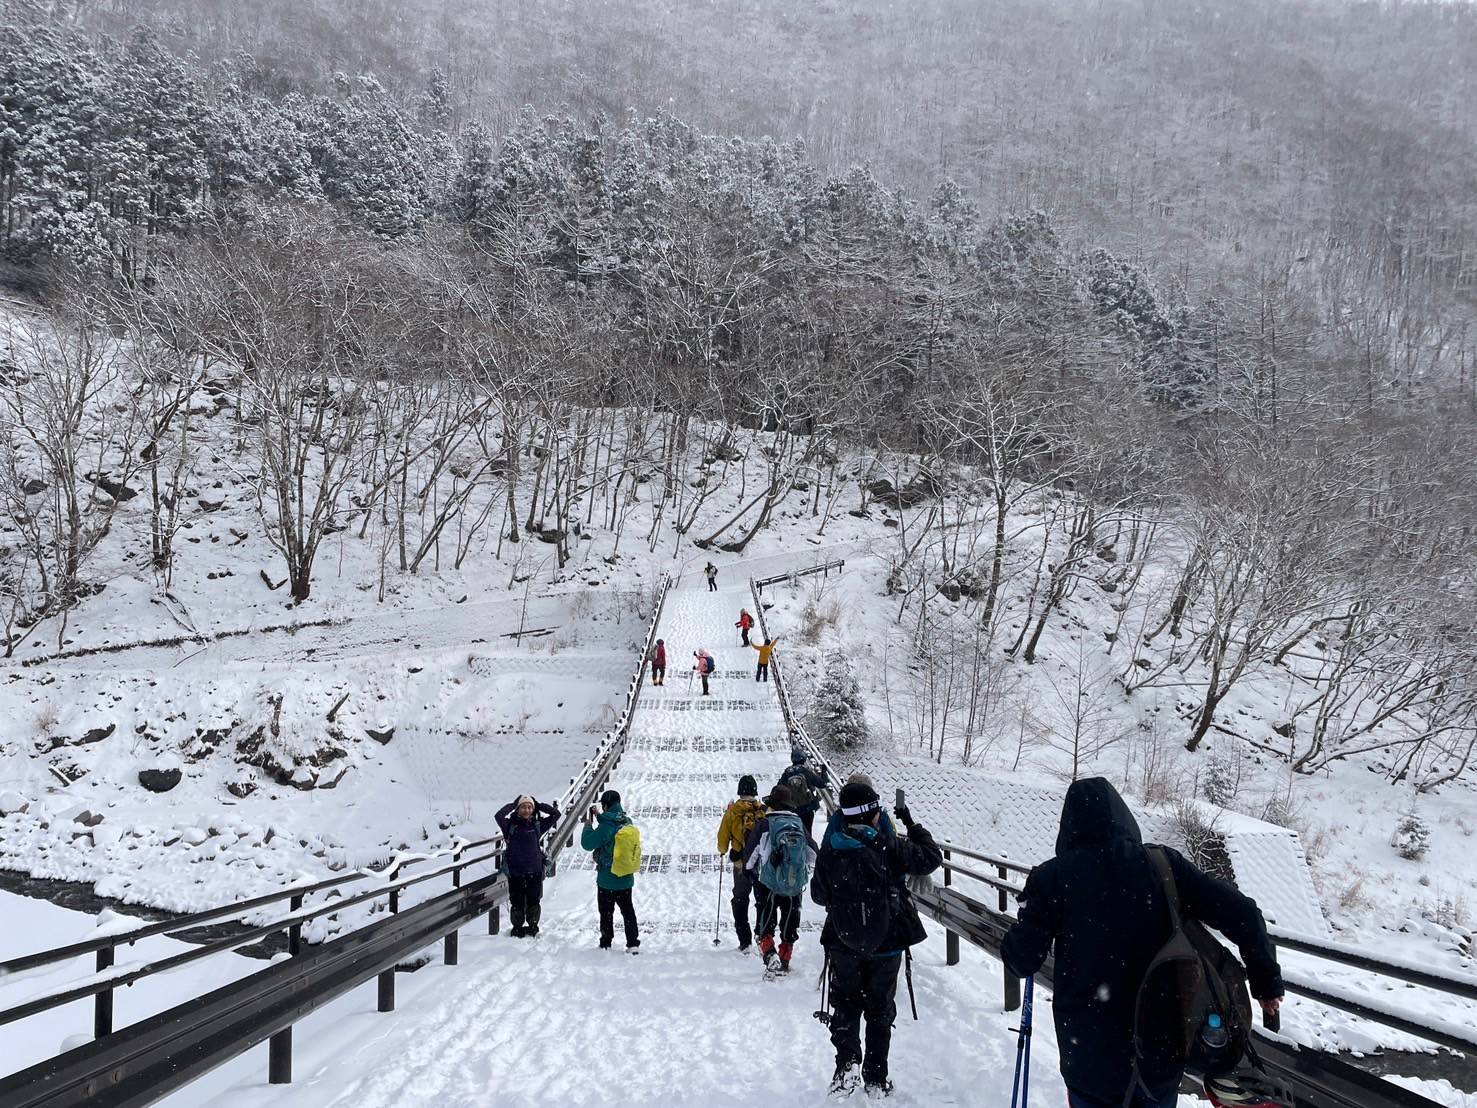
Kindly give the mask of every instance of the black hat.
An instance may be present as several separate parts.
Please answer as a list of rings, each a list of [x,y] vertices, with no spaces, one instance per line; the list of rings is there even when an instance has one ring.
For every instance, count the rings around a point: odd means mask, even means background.
[[[746,774],[740,777],[738,785],[738,795],[742,797],[757,797],[757,784],[755,778],[751,775]]]
[[[793,810],[794,802],[790,789],[782,783],[774,786],[764,802],[771,810]]]
[[[608,789],[601,795],[600,802],[603,809],[608,810],[621,804],[621,798],[619,793],[613,789]]]
[[[880,808],[878,793],[869,785],[850,781],[839,790],[838,802],[844,817],[870,821],[872,813]]]

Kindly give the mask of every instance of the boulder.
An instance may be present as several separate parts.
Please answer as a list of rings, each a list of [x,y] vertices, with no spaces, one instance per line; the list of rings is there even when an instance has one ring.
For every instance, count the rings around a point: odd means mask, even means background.
[[[385,745],[389,743],[395,734],[395,727],[390,727],[383,730],[378,730],[366,728],[367,735],[373,740],[381,745]]]
[[[29,802],[19,793],[12,791],[0,792],[0,818],[14,814],[23,814],[29,810]]]
[[[138,779],[141,786],[152,793],[165,793],[176,787],[182,779],[182,770],[176,767],[169,768],[151,768],[140,770],[138,774]]]

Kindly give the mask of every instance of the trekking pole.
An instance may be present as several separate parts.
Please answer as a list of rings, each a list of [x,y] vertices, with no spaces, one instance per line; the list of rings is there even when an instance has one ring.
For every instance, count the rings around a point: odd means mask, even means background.
[[[1034,975],[1026,977],[1019,1034],[1011,1103],[1011,1108],[1017,1108],[1017,1095],[1019,1092],[1019,1108],[1025,1108],[1027,1102],[1029,1081],[1030,1042],[1032,1023]]]
[[[720,859],[717,906],[715,912],[715,919],[714,936],[712,942],[715,947],[721,944],[719,933],[721,917],[721,907],[724,869],[729,865],[726,858]]]

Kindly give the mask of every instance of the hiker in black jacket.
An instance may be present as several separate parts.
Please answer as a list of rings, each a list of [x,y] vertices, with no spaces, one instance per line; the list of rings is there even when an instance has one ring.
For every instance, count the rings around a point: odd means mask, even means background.
[[[839,794],[841,825],[828,831],[821,848],[810,887],[813,900],[828,910],[821,941],[828,958],[832,1013],[830,1020],[831,1040],[836,1050],[836,1066],[831,1085],[832,1094],[848,1095],[858,1084],[857,1067],[870,1095],[891,1093],[888,1060],[898,974],[906,950],[927,936],[905,884],[907,876],[928,874],[942,865],[942,853],[927,830],[912,820],[906,806],[894,810],[908,832],[907,839],[899,839],[884,821],[878,795],[871,785],[855,782],[844,785]],[[862,1048],[861,1021],[866,1016],[865,1055]]]
[[[1053,1003],[1062,1077],[1067,1087],[1070,1108],[1124,1108],[1133,1079],[1135,1011],[1139,988],[1148,965],[1172,933],[1166,895],[1143,846],[1139,827],[1123,799],[1105,778],[1091,778],[1075,781],[1066,793],[1054,857],[1032,869],[1020,900],[1018,920],[1003,940],[1002,954],[1007,970],[1021,978],[1039,971],[1054,944]],[[1177,852],[1165,848],[1185,918],[1197,919],[1235,942],[1246,965],[1251,991],[1266,1012],[1276,1013],[1283,990],[1279,967],[1258,906],[1228,883],[1207,875]],[[1134,1108],[1173,1108],[1181,1075],[1155,1077],[1149,1093],[1140,1087],[1126,1104]]]

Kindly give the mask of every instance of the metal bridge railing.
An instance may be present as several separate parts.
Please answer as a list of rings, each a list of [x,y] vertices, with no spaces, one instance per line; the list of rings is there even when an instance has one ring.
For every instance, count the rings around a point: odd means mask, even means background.
[[[95,953],[97,971],[91,978],[0,1011],[0,1026],[91,997],[94,1001],[94,1041],[0,1079],[0,1104],[8,1108],[94,1107],[149,1104],[265,1040],[269,1042],[269,1081],[282,1084],[292,1080],[292,1027],[298,1020],[358,985],[377,977],[379,1011],[394,1010],[396,966],[404,959],[440,940],[445,964],[457,965],[459,928],[485,914],[490,933],[497,934],[507,881],[497,872],[463,884],[467,868],[500,862],[503,846],[500,834],[432,855],[396,858],[385,871],[360,871],[239,901],[225,906],[0,963],[0,978]],[[290,957],[228,985],[115,1031],[113,1027],[113,993],[116,988],[286,931]],[[556,860],[623,753],[671,580],[663,577],[621,717],[593,757],[585,761],[561,799],[564,814],[548,840],[548,854]],[[139,966],[115,967],[116,950],[152,936],[171,936],[204,923],[236,918],[288,900],[288,914],[233,935]],[[302,925],[383,898],[388,900],[388,916],[310,947],[301,942]],[[401,892],[448,875],[452,889],[401,910]],[[369,879],[382,880],[361,892],[304,909],[305,898]],[[440,860],[443,865],[402,878],[405,867]]]
[[[1028,875],[1032,867],[1003,857],[939,840],[944,856],[942,883],[927,878],[912,883],[912,894],[921,911],[946,928],[946,964],[958,964],[961,938],[999,959],[1003,938],[1015,921],[1009,910],[1011,898],[1019,899],[1022,889],[1010,877]],[[1435,1102],[1356,1068],[1326,1052],[1302,1049],[1285,1037],[1255,1029],[1255,1047],[1268,1070],[1294,1092],[1297,1108],[1440,1108]],[[1477,1049],[1477,1033],[1469,1027],[1380,1005],[1347,993],[1339,993],[1296,972],[1284,975],[1286,991],[1468,1054]],[[1455,996],[1477,999],[1477,977],[1441,973],[1371,955],[1339,944],[1321,942],[1276,928],[1268,928],[1275,941],[1284,947]],[[795,713],[778,659],[771,663],[771,671],[792,742],[802,747],[817,764],[825,766],[833,787],[841,780]],[[994,890],[998,899],[994,909],[956,888],[955,878],[966,878]],[[1003,970],[1003,1006],[1007,1012],[1020,1007],[1020,980]],[[750,581],[760,632],[769,637],[757,582]],[[1036,976],[1049,987],[1053,965],[1050,960]],[[835,794],[828,790],[822,793],[828,816],[835,809]]]

